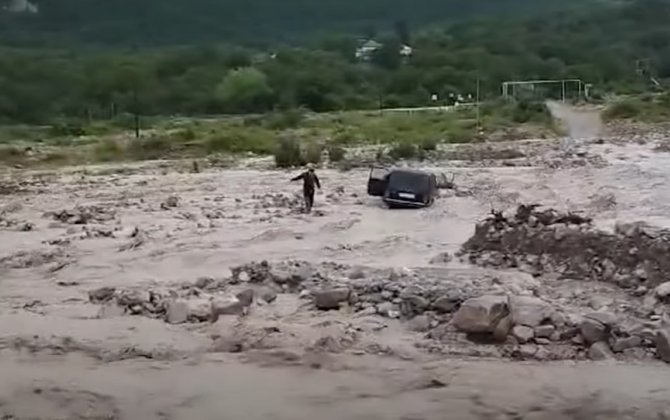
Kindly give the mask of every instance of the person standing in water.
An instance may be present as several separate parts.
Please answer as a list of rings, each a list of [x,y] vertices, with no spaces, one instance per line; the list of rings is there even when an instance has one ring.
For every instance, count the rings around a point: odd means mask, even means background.
[[[310,163],[307,166],[307,170],[294,178],[291,179],[292,182],[302,180],[303,182],[303,192],[305,204],[305,209],[307,213],[310,213],[314,203],[315,187],[321,190],[321,187],[319,179],[315,172],[314,164]]]

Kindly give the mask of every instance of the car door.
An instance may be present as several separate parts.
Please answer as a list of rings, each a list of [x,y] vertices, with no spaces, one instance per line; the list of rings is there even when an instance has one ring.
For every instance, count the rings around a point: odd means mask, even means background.
[[[368,183],[367,188],[368,195],[373,196],[379,197],[383,196],[387,188],[388,180],[389,170],[384,168],[376,168],[372,167],[370,171]]]

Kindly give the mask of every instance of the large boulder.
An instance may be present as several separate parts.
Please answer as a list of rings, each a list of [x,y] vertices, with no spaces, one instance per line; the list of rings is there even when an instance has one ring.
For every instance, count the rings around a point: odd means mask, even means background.
[[[242,302],[237,296],[220,296],[213,299],[210,304],[210,314],[212,322],[216,322],[221,315],[242,315],[247,307],[246,302]]]
[[[340,308],[340,304],[348,301],[351,295],[350,289],[346,288],[336,288],[334,289],[322,290],[313,292],[315,306],[319,309],[324,310],[336,310]]]
[[[499,323],[507,317],[510,313],[507,296],[502,296],[486,295],[465,301],[455,315],[453,319],[453,324],[458,330],[469,333],[494,333]]]
[[[530,296],[513,296],[509,298],[512,316],[513,325],[523,325],[534,328],[540,325],[545,321],[550,320],[554,309],[546,302],[538,298]]]
[[[670,363],[670,329],[662,329],[656,332],[656,353],[658,358],[666,362]]]
[[[670,296],[670,282],[665,282],[656,287],[655,291],[655,295],[659,300],[666,301]]]
[[[602,341],[605,341],[608,337],[608,327],[604,324],[594,319],[588,318],[584,318],[580,324],[579,327],[581,335],[586,343],[590,344]]]
[[[593,344],[589,349],[588,355],[591,360],[597,361],[614,359],[614,356],[609,346],[606,342],[601,341]]]

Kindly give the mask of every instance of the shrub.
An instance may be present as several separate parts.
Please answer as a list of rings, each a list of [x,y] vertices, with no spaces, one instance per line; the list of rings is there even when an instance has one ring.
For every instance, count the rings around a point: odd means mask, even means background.
[[[285,111],[274,113],[267,117],[266,126],[268,128],[276,130],[281,130],[298,127],[305,117],[303,109],[290,109]]]
[[[346,153],[346,150],[342,147],[338,145],[334,144],[330,144],[327,149],[329,158],[331,162],[338,162],[342,161],[345,157]]]
[[[625,119],[629,119],[634,118],[640,115],[642,112],[643,105],[638,102],[634,100],[625,100],[613,104],[608,107],[603,114],[603,116],[606,120]]]
[[[281,138],[274,152],[275,165],[280,168],[286,168],[305,165],[305,162],[301,152],[299,143],[297,140],[290,138]]]
[[[428,152],[437,150],[438,142],[434,139],[426,139],[421,142],[420,147],[424,152]]]
[[[182,141],[191,141],[196,139],[196,134],[193,128],[191,127],[186,127],[175,132],[174,137],[179,140]]]
[[[106,162],[117,160],[121,158],[123,154],[123,147],[116,141],[112,139],[105,139],[95,145],[93,149],[93,157],[95,161]]]
[[[324,148],[319,144],[314,142],[310,142],[305,148],[302,152],[303,160],[304,162],[318,164],[321,160],[322,153]]]
[[[394,159],[410,159],[414,158],[418,156],[418,148],[413,144],[405,142],[396,144],[391,148],[389,152],[389,156]]]
[[[161,136],[151,136],[146,138],[130,139],[127,149],[130,158],[138,160],[148,160],[164,158],[172,151],[172,144],[169,139]]]
[[[58,123],[51,126],[49,130],[49,136],[54,137],[60,137],[71,136],[78,137],[86,135],[86,131],[82,125],[78,123],[69,122],[67,123]]]

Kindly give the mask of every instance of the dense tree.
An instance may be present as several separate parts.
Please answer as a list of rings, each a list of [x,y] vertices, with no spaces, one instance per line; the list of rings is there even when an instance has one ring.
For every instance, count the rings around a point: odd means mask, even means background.
[[[0,48],[0,122],[48,123],[62,118],[105,119],[138,110],[147,115],[206,114],[229,112],[242,113],[302,107],[317,111],[376,108],[380,106],[420,106],[433,104],[432,95],[437,95],[440,102],[449,101],[450,95],[473,95],[479,79],[483,98],[500,95],[500,84],[507,80],[576,77],[593,84],[600,90],[633,91],[651,88],[650,75],[662,82],[670,77],[669,45],[667,24],[670,20],[670,0],[632,0],[604,5],[595,11],[588,8],[538,18],[484,19],[423,29],[412,24],[412,56],[404,59],[399,55],[401,40],[395,23],[397,10],[388,18],[366,21],[387,30],[374,38],[383,45],[368,61],[354,58],[363,26],[354,32],[326,34],[309,39],[300,48],[281,43],[261,44],[253,47],[230,44],[161,47],[157,48]],[[73,29],[56,19],[49,27],[62,33]],[[36,25],[31,16],[23,16],[23,25]],[[51,16],[73,16],[65,8]],[[120,0],[119,7],[133,7],[129,0]],[[644,72],[636,72],[637,63],[644,63]],[[254,13],[246,5],[238,13]],[[41,12],[53,7],[40,3]],[[100,5],[111,13],[122,12]],[[78,0],[67,0],[64,4],[77,4]]]

